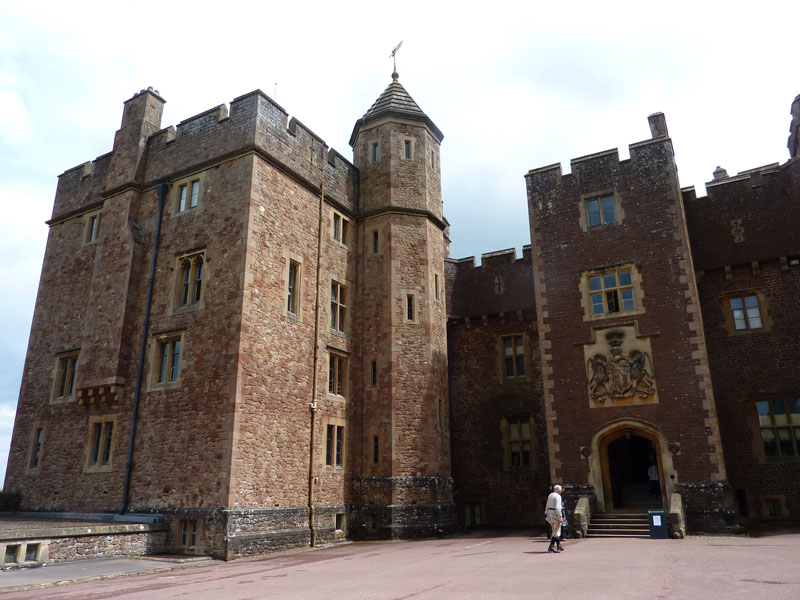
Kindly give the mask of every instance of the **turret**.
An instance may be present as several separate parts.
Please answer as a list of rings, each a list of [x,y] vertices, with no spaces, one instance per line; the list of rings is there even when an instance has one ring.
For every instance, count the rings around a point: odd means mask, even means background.
[[[364,412],[362,472],[354,481],[354,491],[362,507],[363,529],[376,537],[391,538],[428,535],[455,525],[450,469],[444,280],[445,222],[442,217],[439,150],[443,135],[400,84],[395,71],[391,83],[354,127],[350,142],[354,150],[354,164],[359,168],[363,274],[361,282],[364,301],[363,368],[369,383],[364,392]]]

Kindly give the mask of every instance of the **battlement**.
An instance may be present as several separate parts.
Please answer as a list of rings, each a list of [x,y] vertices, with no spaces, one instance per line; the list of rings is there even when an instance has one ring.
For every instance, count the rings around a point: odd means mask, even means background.
[[[324,185],[326,196],[346,210],[356,211],[356,167],[338,152],[328,147],[322,138],[295,118],[291,119],[284,109],[259,89],[231,100],[230,108],[221,104],[181,121],[178,125],[160,129],[147,137],[146,156],[142,169],[137,170],[135,185],[146,188],[160,181],[178,178],[198,171],[213,163],[254,149],[263,158],[289,174],[310,189],[318,190]],[[109,166],[118,150],[115,144],[115,151],[69,170],[60,176],[53,217],[62,216],[80,209],[90,196],[95,203],[109,189]],[[138,107],[137,100],[144,93],[164,103],[153,90],[144,90],[125,103],[123,127],[129,127]]]
[[[706,189],[709,195],[713,193],[712,189],[720,186],[727,185],[740,181],[750,180],[753,187],[759,186],[763,184],[763,175],[768,175],[779,171],[781,167],[779,163],[770,163],[770,164],[739,172],[734,176],[728,176],[724,169],[720,169],[724,174],[720,176],[716,176],[719,171],[715,171],[715,179],[705,183]]]
[[[450,317],[469,316],[534,309],[533,280],[531,253],[531,246],[527,245],[522,247],[522,256],[517,259],[516,250],[512,248],[481,254],[481,266],[476,266],[475,256],[458,259],[445,258],[448,312]]]
[[[614,148],[570,159],[570,172],[565,174],[560,163],[556,163],[542,167],[529,170],[525,177],[528,182],[529,186],[546,188],[558,184],[559,180],[565,180],[572,179],[574,175],[580,178],[583,174],[600,173],[615,173],[624,168],[637,169],[648,166],[656,160],[665,156],[664,149],[668,148],[671,156],[672,147],[663,113],[656,113],[648,117],[652,138],[630,144],[628,148],[630,158],[621,161],[619,157],[619,150]]]
[[[800,206],[789,192],[800,179],[800,160],[791,159],[782,165],[774,163],[746,170],[731,176],[719,166],[715,171],[715,180],[706,183],[706,196],[698,197],[693,187],[681,189],[692,246],[695,269],[706,270],[741,264],[750,264],[796,254],[800,249],[800,236],[795,225],[800,219]]]

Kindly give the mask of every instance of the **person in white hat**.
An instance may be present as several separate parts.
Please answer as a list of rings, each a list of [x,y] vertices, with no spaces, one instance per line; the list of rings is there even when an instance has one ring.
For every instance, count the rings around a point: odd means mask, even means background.
[[[558,553],[565,550],[559,540],[561,533],[561,526],[564,522],[564,517],[562,513],[562,504],[561,495],[563,491],[561,485],[554,485],[553,491],[548,497],[546,505],[545,516],[547,521],[551,527],[551,538],[548,552]]]

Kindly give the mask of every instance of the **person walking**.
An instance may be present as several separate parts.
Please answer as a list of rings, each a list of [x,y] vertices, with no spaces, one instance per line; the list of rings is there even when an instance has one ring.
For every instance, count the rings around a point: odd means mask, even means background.
[[[562,510],[562,504],[561,495],[563,491],[561,485],[555,485],[552,492],[548,497],[546,505],[545,516],[548,523],[551,527],[551,537],[548,552],[558,553],[564,550],[564,549],[559,539],[561,535],[561,526],[564,522],[564,518]]]

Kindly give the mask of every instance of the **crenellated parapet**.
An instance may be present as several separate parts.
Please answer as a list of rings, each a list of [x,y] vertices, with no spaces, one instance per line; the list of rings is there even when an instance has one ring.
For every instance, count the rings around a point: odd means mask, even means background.
[[[316,194],[324,186],[326,198],[344,210],[356,213],[357,169],[339,153],[328,147],[321,138],[295,118],[290,119],[286,111],[259,89],[236,98],[227,106],[219,105],[182,121],[178,125],[159,129],[152,127],[160,118],[160,114],[148,118],[147,108],[138,107],[145,101],[162,100],[153,90],[144,90],[127,101],[121,129],[116,133],[114,150],[90,162],[64,172],[60,177],[53,214],[54,221],[90,210],[102,204],[103,199],[131,187],[141,190],[149,188],[160,182],[181,178],[252,151]],[[140,137],[146,141],[142,155],[135,154]]]
[[[774,163],[728,176],[724,169],[717,167],[714,180],[706,183],[707,196],[698,198],[693,187],[681,189],[692,247],[695,270],[704,270],[790,257],[800,254],[800,237],[796,225],[800,220],[800,205],[794,192],[800,184],[800,160],[792,159],[782,165]]]
[[[535,319],[535,309],[530,244],[522,248],[522,256],[518,258],[514,248],[481,254],[481,266],[476,266],[475,257],[445,260],[448,315],[449,319],[504,313],[515,319],[518,312],[523,313],[525,319]]]

